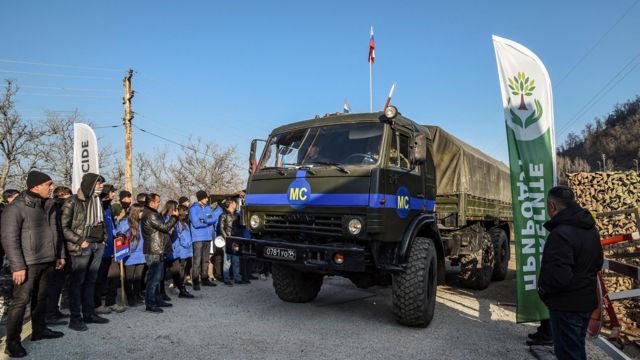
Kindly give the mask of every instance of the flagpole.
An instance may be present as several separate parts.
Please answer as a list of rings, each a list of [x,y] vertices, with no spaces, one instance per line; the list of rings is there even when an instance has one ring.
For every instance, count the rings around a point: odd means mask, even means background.
[[[370,67],[370,112],[373,112],[373,98],[372,83],[373,79],[372,70],[373,64],[370,62],[369,61]]]

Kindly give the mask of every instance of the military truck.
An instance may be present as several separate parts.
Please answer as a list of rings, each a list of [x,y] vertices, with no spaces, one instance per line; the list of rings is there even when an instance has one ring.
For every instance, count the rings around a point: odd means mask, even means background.
[[[487,288],[491,280],[503,280],[507,274],[511,220],[509,171],[507,167],[435,126],[423,126],[401,115],[392,105],[385,112],[324,116],[279,127],[272,131],[267,140],[253,140],[249,158],[251,166],[243,212],[244,220],[252,234],[250,239],[235,237],[227,239],[228,251],[241,256],[271,263],[275,293],[285,302],[311,302],[320,290],[325,276],[341,276],[350,279],[357,287],[366,288],[376,285],[392,285],[393,310],[399,323],[415,327],[426,327],[433,317],[437,284],[444,283],[446,262],[452,266],[447,269],[459,269],[462,284],[477,289]],[[262,156],[256,157],[257,143],[265,141]]]

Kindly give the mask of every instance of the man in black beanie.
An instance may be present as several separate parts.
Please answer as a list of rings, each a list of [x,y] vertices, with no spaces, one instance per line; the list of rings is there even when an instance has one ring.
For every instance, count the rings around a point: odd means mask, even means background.
[[[54,268],[61,269],[65,264],[63,247],[58,235],[53,200],[49,198],[53,183],[48,175],[38,171],[31,171],[27,177],[27,190],[18,196],[4,211],[2,218],[2,244],[7,256],[14,284],[13,294],[6,326],[6,344],[5,353],[12,357],[23,357],[28,354],[21,344],[21,335],[26,306],[31,305],[32,332],[31,341],[63,337],[63,333],[47,328],[45,323],[47,291],[49,278]]]
[[[551,219],[543,225],[549,232],[543,251],[538,287],[539,296],[549,309],[551,330],[556,357],[560,360],[569,359],[586,359],[585,346],[586,331],[592,311],[598,306],[597,285],[597,272],[602,269],[603,253],[598,232],[592,215],[576,203],[574,193],[567,186],[557,186],[548,191],[547,208]]]

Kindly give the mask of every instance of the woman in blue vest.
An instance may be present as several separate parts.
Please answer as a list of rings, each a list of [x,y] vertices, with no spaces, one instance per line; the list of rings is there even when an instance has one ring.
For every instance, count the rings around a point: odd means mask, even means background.
[[[194,296],[187,291],[184,281],[185,277],[185,268],[189,260],[192,258],[193,254],[191,230],[188,222],[189,218],[189,210],[186,206],[180,205],[178,206],[179,220],[175,227],[172,239],[173,241],[173,258],[168,264],[170,276],[173,280],[174,285],[179,291],[179,298],[193,298]]]
[[[146,264],[143,252],[143,246],[144,240],[142,237],[142,232],[140,226],[140,221],[145,206],[138,204],[131,205],[129,215],[121,220],[118,225],[118,231],[128,236],[130,241],[129,247],[130,251],[129,255],[125,260],[125,291],[129,306],[134,307],[144,304],[144,298],[141,294],[144,268]]]

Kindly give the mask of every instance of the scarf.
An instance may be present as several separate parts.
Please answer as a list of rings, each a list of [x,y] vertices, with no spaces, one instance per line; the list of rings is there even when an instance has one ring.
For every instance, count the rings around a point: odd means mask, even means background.
[[[93,227],[103,223],[104,221],[104,215],[103,210],[102,203],[98,195],[93,194],[90,199],[87,208],[87,220],[86,225],[89,227]]]

